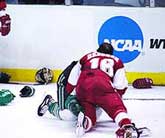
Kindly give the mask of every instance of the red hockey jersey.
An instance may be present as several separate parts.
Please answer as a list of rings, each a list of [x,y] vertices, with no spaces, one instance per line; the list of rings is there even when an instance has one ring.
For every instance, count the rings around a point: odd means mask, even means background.
[[[72,70],[69,77],[68,82],[70,85],[75,86],[76,86],[78,82],[80,83],[84,83],[82,82],[81,82],[81,78],[85,77],[83,72],[85,71],[85,72],[90,70],[90,72],[101,72],[97,74],[97,76],[99,75],[105,77],[112,87],[118,90],[120,95],[124,94],[125,91],[128,86],[128,82],[126,77],[125,75],[125,71],[124,66],[121,60],[118,58],[112,55],[100,53],[98,52],[91,52],[82,57],[79,62]],[[72,90],[67,90],[70,91]]]

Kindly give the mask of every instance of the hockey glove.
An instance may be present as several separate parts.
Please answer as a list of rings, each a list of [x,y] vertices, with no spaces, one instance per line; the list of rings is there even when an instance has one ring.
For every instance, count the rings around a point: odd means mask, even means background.
[[[9,104],[12,100],[14,100],[15,95],[10,91],[5,89],[2,89],[0,92],[0,105],[5,105]]]
[[[132,84],[134,88],[140,89],[147,88],[151,88],[151,87],[153,84],[153,80],[149,78],[138,78],[140,79],[136,79]]]
[[[0,72],[0,83],[5,83],[9,82],[9,81],[11,77],[11,76],[6,73],[2,72]]]
[[[11,20],[10,16],[6,13],[5,9],[1,10],[0,11],[0,32],[2,36],[4,36],[8,35],[8,34],[10,31],[11,24]]]

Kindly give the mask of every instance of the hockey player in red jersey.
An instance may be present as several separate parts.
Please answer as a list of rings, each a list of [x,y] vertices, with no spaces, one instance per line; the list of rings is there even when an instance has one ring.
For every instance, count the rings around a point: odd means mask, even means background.
[[[7,14],[5,8],[6,10],[6,4],[5,0],[0,0],[0,34],[3,36],[9,35],[8,34],[10,31],[11,20],[9,15]]]
[[[78,100],[80,104],[84,109],[84,113],[80,112],[78,116],[77,128],[76,129],[76,134],[78,137],[82,136],[85,132],[89,131],[96,123],[96,106],[98,106],[105,110],[106,113],[119,125],[119,129],[116,132],[118,138],[133,138],[131,137],[137,138],[139,137],[134,124],[131,121],[127,114],[127,110],[122,100],[122,96],[125,92],[128,86],[128,83],[125,75],[125,71],[124,66],[121,60],[113,55],[113,48],[111,44],[107,43],[103,43],[97,50],[98,51],[89,53],[82,57],[72,70],[69,77],[67,87],[66,85],[66,90],[69,94],[75,87],[76,91],[76,95]]]

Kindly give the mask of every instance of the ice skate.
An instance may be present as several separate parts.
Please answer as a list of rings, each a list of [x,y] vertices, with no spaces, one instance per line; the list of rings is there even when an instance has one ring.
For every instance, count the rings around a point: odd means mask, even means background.
[[[137,133],[130,125],[127,129],[126,127],[125,130],[124,138],[139,138],[137,137]]]
[[[51,101],[52,97],[51,95],[47,95],[44,99],[43,101],[38,108],[38,116],[43,116],[45,114],[49,107],[49,102]]]
[[[76,134],[77,138],[78,138],[82,137],[85,133],[84,124],[85,117],[83,113],[81,111],[78,116],[78,119],[76,129]]]
[[[125,125],[121,128],[119,128],[116,132],[117,138],[139,138],[139,133],[138,135],[137,128],[132,124],[128,124],[130,125]]]

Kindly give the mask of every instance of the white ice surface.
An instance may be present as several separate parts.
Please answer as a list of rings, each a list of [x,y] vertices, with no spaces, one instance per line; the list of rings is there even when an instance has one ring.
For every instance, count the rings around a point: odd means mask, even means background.
[[[57,119],[53,116],[47,113],[42,117],[37,116],[37,109],[39,105],[45,96],[47,94],[51,94],[56,100],[56,84],[43,85],[33,86],[36,91],[34,97],[24,98],[19,97],[19,91],[25,86],[23,85],[0,84],[0,89],[8,89],[14,93],[16,97],[9,105],[5,106],[0,106],[0,138],[76,138],[75,133],[75,126],[76,122],[68,121],[62,121]],[[151,89],[142,89],[140,90],[132,88],[130,85],[124,97],[124,102],[128,110],[129,115],[135,123],[137,127],[141,127],[146,126],[151,129],[153,135],[149,138],[165,138],[164,126],[165,122],[165,87],[161,87],[155,86]],[[103,113],[97,123],[96,127],[92,131],[85,134],[82,138],[116,138],[115,133],[117,126],[104,112]],[[149,99],[147,100],[139,100],[141,99]],[[156,99],[158,100],[151,100]]]

